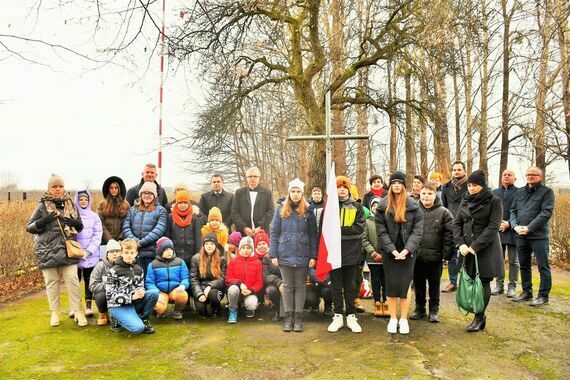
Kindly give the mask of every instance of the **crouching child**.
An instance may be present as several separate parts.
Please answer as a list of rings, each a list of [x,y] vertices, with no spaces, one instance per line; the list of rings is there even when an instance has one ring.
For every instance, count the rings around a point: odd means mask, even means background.
[[[121,254],[122,249],[120,244],[111,238],[107,243],[106,248],[106,257],[101,261],[97,265],[92,272],[90,277],[89,288],[93,294],[93,298],[96,304],[99,314],[97,325],[102,326],[108,324],[108,308],[105,288],[107,281],[108,272],[112,267],[117,259]]]
[[[137,241],[131,238],[122,241],[122,255],[118,257],[107,276],[107,281],[105,289],[107,298],[107,304],[109,312],[111,325],[111,329],[116,332],[121,331],[121,327],[134,334],[144,333],[151,334],[156,332],[148,320],[158,300],[159,294],[158,289],[151,289],[145,292],[144,283],[144,273],[142,268],[136,264],[137,250]]]

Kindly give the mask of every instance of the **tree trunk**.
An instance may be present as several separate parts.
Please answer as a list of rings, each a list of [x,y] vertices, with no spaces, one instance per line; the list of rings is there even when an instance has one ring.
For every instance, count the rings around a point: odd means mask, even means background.
[[[356,185],[360,194],[364,194],[366,189],[367,169],[367,154],[368,140],[357,140],[357,157],[356,164],[357,168],[356,173]],[[368,114],[366,105],[357,105],[357,130],[358,134],[368,134]],[[359,74],[359,87],[362,89],[366,89],[368,82],[368,69],[366,68]]]
[[[435,88],[434,92],[435,96],[435,113],[434,134],[436,170],[437,170],[443,173],[450,173],[450,159],[449,136],[447,117],[445,74],[445,70],[439,66],[439,63],[434,63],[435,83]]]
[[[561,71],[562,79],[562,95],[567,145],[566,159],[568,167],[568,174],[570,179],[570,30],[568,18],[570,14],[570,4],[565,0],[557,0],[556,9],[558,29],[558,38],[560,53],[560,57],[561,61],[564,66]]]
[[[420,170],[421,174],[427,176],[429,171],[428,167],[427,144],[427,127],[426,116],[422,113],[418,116],[419,136],[420,165]],[[420,98],[423,104],[426,100],[426,96],[425,87],[420,80]]]
[[[503,84],[502,88],[501,133],[501,145],[500,162],[498,183],[501,183],[502,172],[507,169],[508,165],[509,133],[510,129],[509,122],[509,89],[510,67],[510,25],[513,14],[514,15],[515,5],[507,15],[507,0],[501,0],[501,5],[503,20],[503,65],[502,72]]]
[[[345,38],[343,30],[344,20],[344,0],[332,0],[331,8],[332,14],[332,27],[330,39],[330,56],[332,67],[332,78],[336,78],[341,75],[345,67],[344,56]],[[346,140],[337,140],[333,142],[333,161],[334,159],[337,174],[346,175]],[[334,109],[331,113],[332,119],[331,129],[333,134],[344,134],[345,123],[343,110]],[[344,91],[344,85],[337,90],[339,95]]]
[[[408,71],[404,77],[405,79],[406,105],[405,106],[406,128],[405,144],[406,166],[407,183],[411,185],[413,178],[415,174],[415,160],[416,162],[415,145],[414,141],[415,139],[415,135],[412,120],[412,113],[410,104],[411,98],[411,73]]]
[[[390,161],[389,170],[391,174],[396,171],[398,167],[397,157],[398,149],[397,145],[398,143],[397,139],[398,133],[397,127],[396,112],[395,108],[388,111],[390,124]],[[392,63],[390,60],[387,64],[388,94],[390,100],[392,100],[395,92],[395,78],[392,77]]]
[[[453,69],[453,89],[454,93],[455,121],[455,161],[461,161],[461,137],[460,118],[459,95],[458,83],[457,78],[457,71]]]
[[[489,76],[488,68],[489,54],[489,43],[488,20],[486,0],[482,0],[481,2],[483,18],[482,21],[482,66],[481,89],[481,111],[479,137],[479,159],[480,157],[479,169],[484,171],[488,175],[488,104],[488,98]]]
[[[472,83],[473,77],[471,61],[471,47],[468,41],[466,44],[466,48],[464,80],[465,102],[466,126],[466,168],[467,172],[471,172],[473,167],[473,122],[471,114],[472,110]]]

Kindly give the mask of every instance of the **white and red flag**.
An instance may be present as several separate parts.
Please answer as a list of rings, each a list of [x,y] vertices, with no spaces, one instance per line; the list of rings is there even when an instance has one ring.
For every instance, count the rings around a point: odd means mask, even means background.
[[[335,167],[334,161],[331,167],[327,174],[326,195],[325,205],[323,210],[321,234],[316,269],[316,277],[323,281],[331,270],[336,269],[341,267],[341,229],[339,215],[340,214],[336,182]]]

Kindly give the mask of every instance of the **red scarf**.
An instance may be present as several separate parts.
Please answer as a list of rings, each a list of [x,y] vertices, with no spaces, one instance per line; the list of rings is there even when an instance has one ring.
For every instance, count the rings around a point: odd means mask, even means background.
[[[192,218],[192,207],[190,204],[188,209],[184,212],[178,209],[178,205],[174,204],[172,208],[172,214],[174,223],[180,227],[186,227],[191,224]]]
[[[382,187],[378,190],[376,190],[371,188],[371,191],[373,194],[374,195],[381,198],[383,194],[384,190],[384,188]]]

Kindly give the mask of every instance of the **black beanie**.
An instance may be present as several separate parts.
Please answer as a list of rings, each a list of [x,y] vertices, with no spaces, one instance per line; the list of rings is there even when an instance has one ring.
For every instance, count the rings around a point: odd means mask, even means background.
[[[487,185],[485,177],[485,173],[481,170],[476,170],[470,174],[467,180],[467,183],[470,183],[478,185],[482,187],[486,187]]]
[[[390,186],[394,181],[398,181],[401,182],[406,188],[406,174],[400,171],[396,171],[390,175]]]

